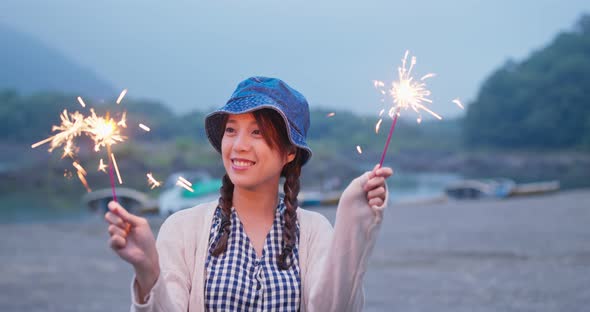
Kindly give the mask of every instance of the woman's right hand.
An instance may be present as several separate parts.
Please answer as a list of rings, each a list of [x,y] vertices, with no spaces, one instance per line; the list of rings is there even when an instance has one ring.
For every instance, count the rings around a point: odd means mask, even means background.
[[[108,205],[109,210],[105,215],[105,219],[109,224],[108,231],[110,235],[110,246],[121,258],[128,262],[134,267],[139,285],[141,290],[150,290],[155,283],[160,273],[158,255],[156,247],[155,239],[148,222],[145,218],[139,217],[128,212],[117,202],[111,201]]]

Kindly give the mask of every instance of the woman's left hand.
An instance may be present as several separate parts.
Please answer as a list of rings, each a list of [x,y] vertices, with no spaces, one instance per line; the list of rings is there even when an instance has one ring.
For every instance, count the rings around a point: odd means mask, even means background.
[[[366,193],[368,203],[370,207],[379,207],[383,205],[386,197],[386,193],[385,180],[393,174],[393,170],[388,167],[383,167],[379,168],[379,164],[378,163],[370,173],[368,180],[363,187],[363,189]]]

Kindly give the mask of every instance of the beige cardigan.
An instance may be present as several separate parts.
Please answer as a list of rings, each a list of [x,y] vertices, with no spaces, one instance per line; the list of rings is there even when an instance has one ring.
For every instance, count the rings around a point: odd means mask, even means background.
[[[362,311],[364,300],[362,283],[368,259],[373,248],[388,196],[383,207],[369,207],[362,187],[368,180],[368,172],[352,181],[342,194],[338,205],[334,230],[326,218],[319,213],[297,208],[297,215],[300,225],[299,257],[301,280],[301,311]],[[207,256],[209,233],[217,202],[211,202],[178,212],[169,217],[162,225],[158,234],[157,247],[160,259],[161,273],[150,293],[146,304],[137,304],[135,277],[131,285],[132,299],[131,311],[204,311],[205,260]]]

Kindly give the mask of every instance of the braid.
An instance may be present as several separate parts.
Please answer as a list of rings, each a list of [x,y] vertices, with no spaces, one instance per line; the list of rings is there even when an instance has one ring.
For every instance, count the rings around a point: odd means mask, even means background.
[[[283,236],[283,247],[281,253],[277,257],[277,264],[281,270],[285,270],[289,268],[291,263],[286,262],[290,257],[297,240],[297,216],[296,212],[298,205],[297,197],[300,189],[300,183],[299,179],[301,171],[301,154],[298,149],[295,159],[289,163],[285,165],[282,173],[286,178],[284,185],[284,201],[286,208],[284,213]]]
[[[222,181],[222,185],[220,189],[221,196],[219,199],[219,205],[221,208],[221,213],[222,217],[221,221],[220,230],[223,232],[216,245],[212,251],[212,255],[216,257],[225,252],[227,248],[227,244],[229,236],[231,229],[231,211],[234,186],[227,174],[224,174]]]

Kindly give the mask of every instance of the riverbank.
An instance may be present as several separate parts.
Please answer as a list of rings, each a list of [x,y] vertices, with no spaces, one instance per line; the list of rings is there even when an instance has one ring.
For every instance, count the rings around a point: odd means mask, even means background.
[[[540,196],[505,200],[450,202],[436,204],[400,205],[390,207],[385,215],[378,240],[365,275],[366,311],[575,311],[581,311],[590,304],[590,227],[590,189],[581,189]],[[0,225],[0,277],[0,311],[128,311],[131,268],[108,249],[106,225],[97,218],[77,221],[44,222]],[[316,209],[333,222],[336,210],[333,206]],[[159,228],[163,218],[150,218],[154,231]]]

